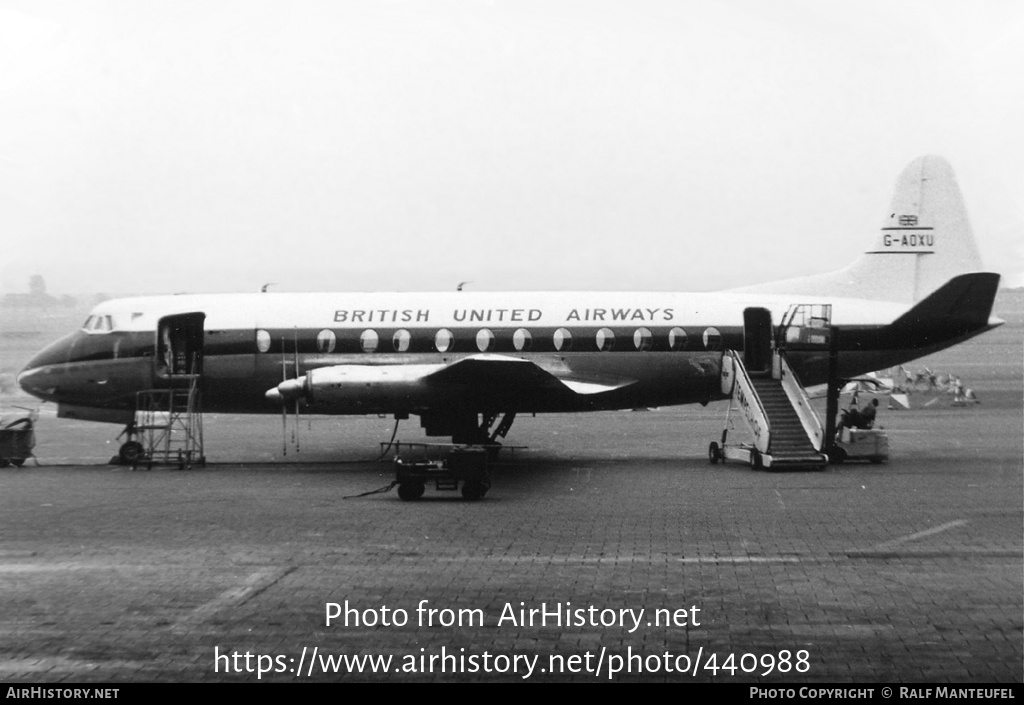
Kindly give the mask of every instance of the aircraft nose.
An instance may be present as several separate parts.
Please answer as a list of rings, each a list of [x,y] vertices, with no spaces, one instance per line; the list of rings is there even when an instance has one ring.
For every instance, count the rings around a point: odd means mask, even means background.
[[[17,379],[18,385],[27,393],[42,399],[47,399],[52,396],[55,391],[56,386],[53,379],[53,375],[42,368],[28,366],[19,373]]]
[[[17,380],[18,385],[26,392],[32,395],[45,400],[53,400],[57,385],[57,376],[69,360],[76,338],[75,334],[71,334],[49,345],[34,356],[26,365],[18,375]]]

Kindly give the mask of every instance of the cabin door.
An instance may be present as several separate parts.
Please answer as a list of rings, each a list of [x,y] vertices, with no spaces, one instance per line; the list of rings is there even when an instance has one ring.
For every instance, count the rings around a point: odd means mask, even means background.
[[[744,364],[749,373],[755,373],[770,372],[772,361],[772,324],[770,311],[764,308],[746,308],[744,312]]]
[[[191,375],[201,375],[203,366],[203,350],[205,313],[186,313],[163,317],[158,321],[155,366],[155,372],[158,379],[168,379]]]

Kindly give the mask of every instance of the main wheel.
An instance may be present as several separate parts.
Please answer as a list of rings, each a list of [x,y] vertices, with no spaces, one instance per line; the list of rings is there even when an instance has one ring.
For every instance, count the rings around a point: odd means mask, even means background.
[[[398,490],[398,496],[404,501],[410,501],[418,499],[424,494],[425,486],[422,482],[414,481],[399,483]]]
[[[134,465],[142,455],[144,450],[142,444],[136,441],[128,441],[122,445],[119,451],[119,457],[123,465]]]
[[[711,442],[709,446],[708,451],[709,462],[712,464],[717,464],[722,458],[721,451],[717,442]]]
[[[22,458],[13,458],[9,460],[14,466],[18,467],[22,467],[26,459]]]

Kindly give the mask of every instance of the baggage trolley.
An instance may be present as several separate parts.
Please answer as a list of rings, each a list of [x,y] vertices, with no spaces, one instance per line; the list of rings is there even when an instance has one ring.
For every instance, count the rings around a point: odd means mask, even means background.
[[[394,463],[399,497],[405,501],[415,500],[422,496],[428,483],[433,483],[437,490],[456,491],[461,483],[461,495],[468,500],[478,500],[483,498],[491,485],[487,468],[487,449],[483,447],[457,447],[452,447],[445,460],[405,460],[400,456],[395,456]]]
[[[17,419],[0,428],[0,467],[6,467],[12,464],[17,467],[21,467],[27,458],[33,457],[33,450],[35,443],[34,423],[37,415],[34,413],[29,416]]]

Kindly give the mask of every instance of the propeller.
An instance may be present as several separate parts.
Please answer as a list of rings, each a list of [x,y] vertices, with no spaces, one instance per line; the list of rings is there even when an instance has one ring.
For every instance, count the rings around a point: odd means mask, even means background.
[[[285,397],[281,394],[279,390],[273,390],[278,391],[278,395],[281,399],[282,425],[282,450],[283,456],[287,456],[287,402]],[[282,375],[282,386],[288,381],[287,378],[285,352],[285,339],[282,335],[281,363]]]
[[[290,401],[294,401],[294,409],[295,423],[292,433],[292,442],[295,446],[296,453],[301,452],[300,441],[301,405],[303,397],[308,396],[308,387],[309,381],[306,375],[300,375],[299,345],[297,327],[293,335],[293,364],[295,372],[295,378],[289,378],[287,372],[288,361],[286,356],[287,352],[286,338],[282,336],[281,358],[282,380],[278,385],[265,393],[265,397],[269,402],[280,403],[282,416],[283,455],[287,455],[287,423],[288,405]]]
[[[295,424],[292,434],[292,441],[295,446],[296,452],[301,452],[299,436],[300,412],[301,397],[304,391],[305,379],[299,376],[299,358],[297,328],[294,333],[294,361],[295,379],[289,379],[287,374],[286,339],[282,336],[281,360],[282,376],[282,382],[275,388],[267,391],[265,395],[268,400],[280,402],[282,415],[282,455],[287,456],[287,425],[288,401],[294,398],[294,406]]]
[[[293,437],[293,441],[295,445],[296,453],[300,452],[299,432],[300,420],[300,398],[297,394],[295,397],[295,424]],[[294,369],[296,381],[300,379],[299,370],[299,357],[297,331],[297,326],[294,330]]]

